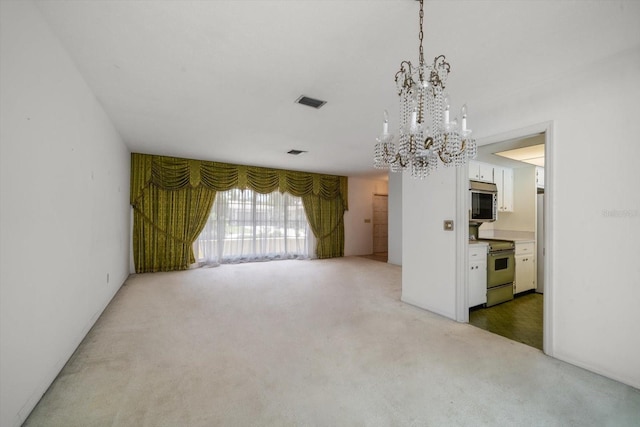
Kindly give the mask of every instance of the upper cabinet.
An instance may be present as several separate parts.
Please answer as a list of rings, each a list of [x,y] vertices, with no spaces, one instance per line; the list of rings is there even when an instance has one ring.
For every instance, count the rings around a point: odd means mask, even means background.
[[[494,179],[498,192],[498,212],[514,212],[514,176],[513,169],[495,166],[493,168]]]
[[[503,212],[514,212],[514,176],[513,169],[475,161],[469,161],[469,180],[495,183],[498,191],[498,211]]]
[[[544,189],[545,183],[544,176],[545,178],[544,171],[544,167],[536,166],[535,175],[536,183],[536,187],[540,189]]]
[[[469,179],[476,181],[489,182],[494,183],[494,166],[489,164],[473,161],[469,161]]]

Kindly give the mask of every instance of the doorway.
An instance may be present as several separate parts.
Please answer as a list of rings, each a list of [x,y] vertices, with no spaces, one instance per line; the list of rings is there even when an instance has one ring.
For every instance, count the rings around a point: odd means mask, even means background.
[[[516,171],[515,177],[528,177],[532,186],[527,197],[531,198],[526,208],[531,209],[527,214],[527,228],[520,231],[515,224],[518,210],[517,202],[511,212],[502,216],[507,220],[500,223],[500,213],[496,222],[485,231],[485,237],[509,240],[509,235],[524,236],[535,243],[535,264],[529,271],[536,279],[536,287],[522,292],[517,292],[514,300],[491,308],[477,307],[466,313],[468,322],[482,328],[543,350],[547,354],[552,355],[551,323],[552,319],[551,300],[549,277],[549,251],[548,245],[551,228],[549,213],[549,196],[551,180],[547,173],[550,169],[550,149],[552,122],[494,137],[479,143],[477,161],[493,164]],[[531,147],[542,143],[545,148],[541,165],[523,163],[521,159],[511,159],[497,156],[493,153],[508,151],[515,149]],[[459,187],[461,197],[465,190],[462,183]],[[506,234],[499,228],[503,228],[516,233]],[[540,188],[536,188],[536,178],[541,179]],[[459,180],[463,181],[469,177],[458,174]],[[461,205],[466,206],[467,201],[463,197]]]
[[[386,263],[388,256],[388,195],[378,194],[373,194],[373,256],[383,259]]]

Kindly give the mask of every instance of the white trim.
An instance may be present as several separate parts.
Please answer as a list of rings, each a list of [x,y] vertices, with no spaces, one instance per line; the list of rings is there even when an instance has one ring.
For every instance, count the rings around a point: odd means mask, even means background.
[[[494,143],[526,138],[540,134],[545,134],[545,179],[544,208],[545,222],[544,237],[545,243],[544,276],[545,285],[544,296],[543,323],[543,352],[550,356],[554,356],[555,342],[553,332],[554,313],[553,308],[554,292],[552,268],[553,250],[553,230],[554,222],[552,205],[554,205],[554,168],[552,152],[554,151],[553,140],[553,134],[554,124],[552,120],[526,127],[479,139],[478,146],[482,146]],[[465,168],[459,168],[457,176],[456,190],[457,210],[456,216],[458,224],[456,234],[456,321],[468,323],[468,309],[466,305],[468,289],[468,260],[466,255],[468,250],[468,206],[467,187],[468,174]]]
[[[468,182],[469,178],[468,167],[457,167],[456,184],[456,221],[455,225],[456,253],[456,265],[457,265],[455,278],[456,282],[456,303],[455,307],[456,315],[456,321],[465,323],[469,323],[468,296],[468,269],[469,271],[468,252],[469,212]]]
[[[509,131],[499,134],[481,138],[477,140],[477,145],[480,146],[501,142],[505,142],[518,140],[526,138],[545,133],[554,125],[552,121],[545,122],[536,124],[527,127]],[[545,157],[547,152],[545,149]]]
[[[555,148],[553,144],[554,134],[554,123],[551,121],[546,123],[545,136],[545,168],[544,175],[545,179],[544,186],[544,242],[545,246],[544,267],[544,289],[543,312],[543,349],[544,353],[550,356],[555,356],[555,341],[553,323],[555,315],[553,310],[554,306],[553,302],[555,297],[555,289],[553,281],[553,247],[554,225],[553,208],[555,207],[554,186],[554,156],[550,155]]]

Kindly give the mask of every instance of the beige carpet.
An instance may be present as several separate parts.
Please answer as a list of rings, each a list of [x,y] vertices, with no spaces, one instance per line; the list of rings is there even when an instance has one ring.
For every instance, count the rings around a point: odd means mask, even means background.
[[[319,261],[283,261],[225,266],[181,272],[135,275],[127,281],[27,421],[28,426],[492,426],[637,426],[640,415],[640,391],[550,358],[535,349],[465,324],[460,324],[400,302],[401,268],[357,257]]]

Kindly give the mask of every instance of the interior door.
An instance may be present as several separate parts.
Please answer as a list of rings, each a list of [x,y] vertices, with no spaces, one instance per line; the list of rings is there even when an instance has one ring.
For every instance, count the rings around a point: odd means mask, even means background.
[[[388,253],[388,195],[384,195],[374,194],[373,199],[373,253]]]

